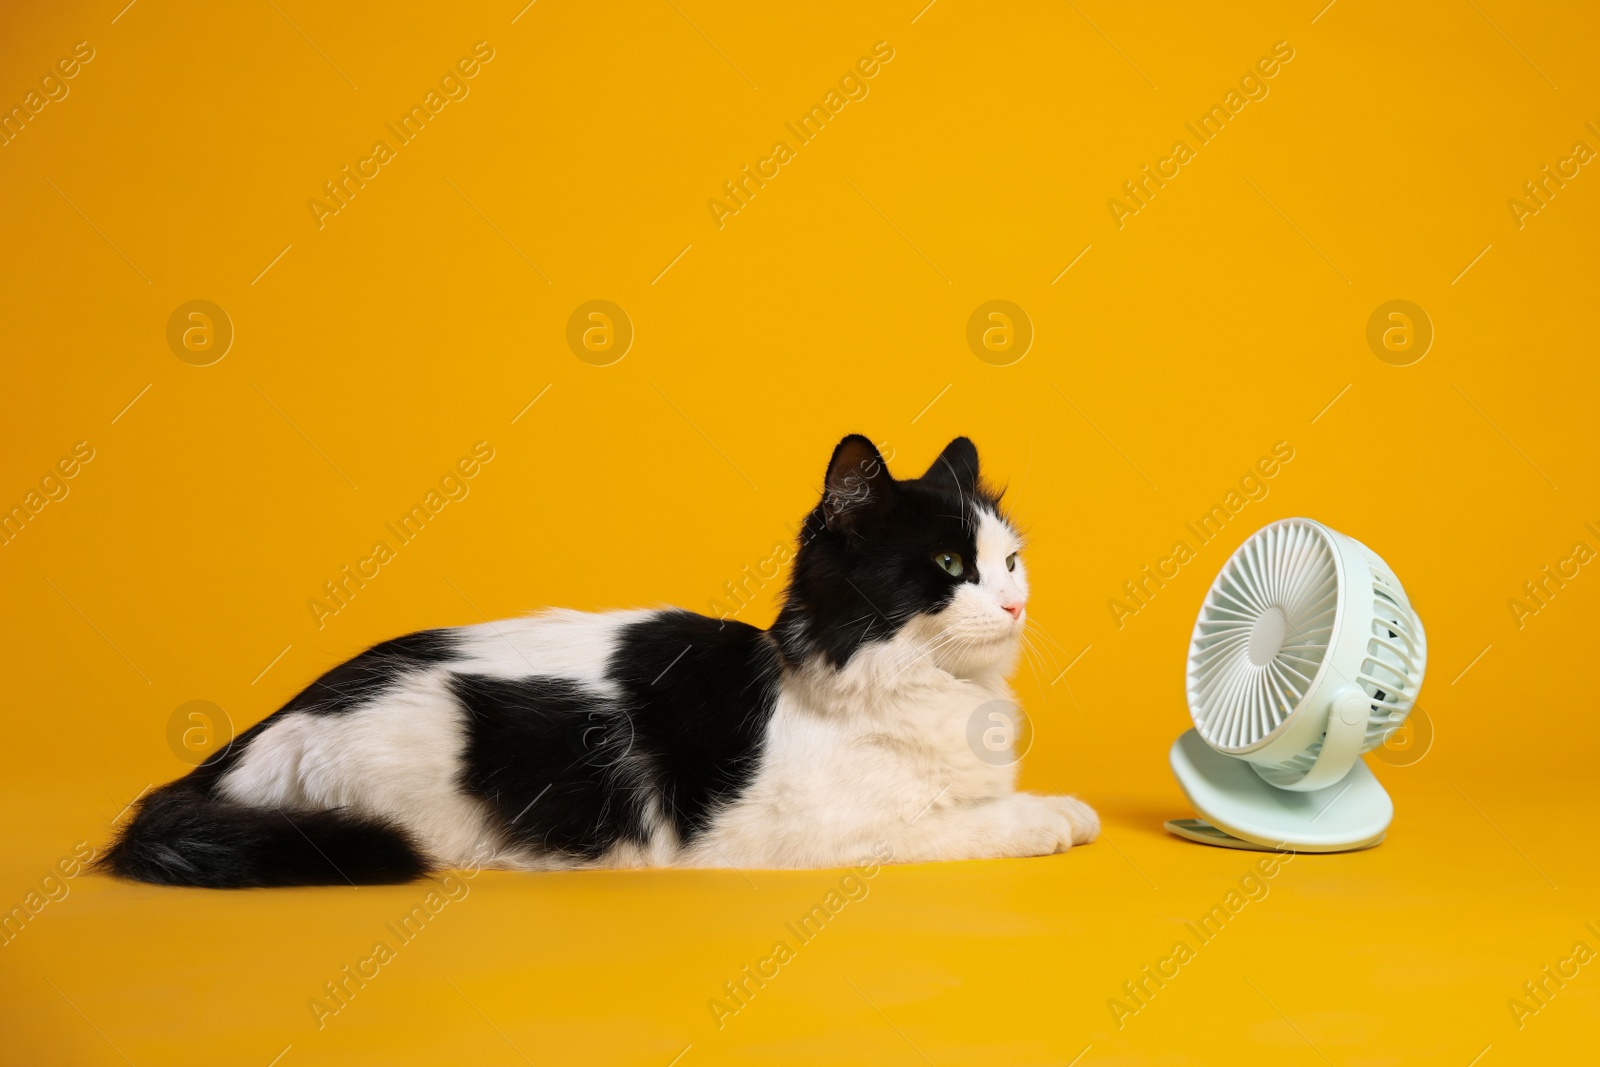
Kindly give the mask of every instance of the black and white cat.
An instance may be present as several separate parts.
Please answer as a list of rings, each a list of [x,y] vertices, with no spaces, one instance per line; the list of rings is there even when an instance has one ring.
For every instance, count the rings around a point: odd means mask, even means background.
[[[852,434],[834,448],[821,500],[805,521],[780,612],[771,630],[673,609],[588,614],[562,609],[504,622],[422,632],[385,642],[336,667],[194,770],[146,797],[103,861],[116,874],[153,883],[225,887],[401,882],[438,868],[470,866],[538,870],[590,867],[834,868],[889,854],[897,862],[1045,855],[1095,838],[1097,814],[1076,799],[1015,792],[1015,765],[969,745],[969,722],[983,705],[1013,699],[1005,680],[1018,658],[1028,592],[1020,540],[979,475],[976,448],[964,437],[950,443],[922,478],[895,480],[870,440]]]

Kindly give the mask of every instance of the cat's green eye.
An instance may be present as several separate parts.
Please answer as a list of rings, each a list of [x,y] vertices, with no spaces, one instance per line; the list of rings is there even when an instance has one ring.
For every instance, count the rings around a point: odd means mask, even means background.
[[[953,577],[960,577],[964,572],[963,560],[959,554],[948,552],[941,552],[933,556],[934,561],[945,571]]]
[[[1006,557],[1005,564],[1008,571],[1015,571],[1017,556],[1015,552]]]

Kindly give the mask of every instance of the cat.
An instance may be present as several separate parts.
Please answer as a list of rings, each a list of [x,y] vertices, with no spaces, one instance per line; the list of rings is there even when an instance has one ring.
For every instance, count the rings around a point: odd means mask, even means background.
[[[1078,799],[1015,792],[1016,763],[972,742],[972,722],[992,730],[983,708],[1015,706],[1006,679],[1018,660],[1028,589],[1021,540],[979,471],[977,448],[965,437],[954,439],[920,478],[896,480],[870,439],[850,434],[832,452],[820,501],[805,519],[779,612],[770,630],[675,609],[589,613],[560,609],[502,622],[420,632],[384,642],[330,671],[189,773],[146,796],[102,860],[103,870],[150,883],[218,887],[398,883],[437,869],[472,866],[530,870],[657,867],[820,868],[849,866],[869,857],[908,862],[1047,855],[1096,838],[1099,817]]]

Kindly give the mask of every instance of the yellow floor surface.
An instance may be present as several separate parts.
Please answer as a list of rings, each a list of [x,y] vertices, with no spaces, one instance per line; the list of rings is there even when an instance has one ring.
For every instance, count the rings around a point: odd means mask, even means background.
[[[1600,966],[1575,959],[1574,945],[1600,946],[1592,790],[1502,791],[1487,782],[1467,793],[1443,780],[1410,781],[1389,772],[1401,813],[1388,842],[1364,853],[1281,857],[1191,845],[1163,834],[1159,820],[1185,809],[1174,788],[1099,798],[1108,831],[1100,842],[1054,858],[803,872],[458,873],[431,885],[221,893],[132,886],[89,874],[70,879],[2,952],[6,1062],[98,1064],[608,1063],[1159,1064],[1558,1064],[1591,1062],[1600,1010]],[[88,831],[54,813],[7,848],[5,885],[37,883],[52,860],[47,845]]]

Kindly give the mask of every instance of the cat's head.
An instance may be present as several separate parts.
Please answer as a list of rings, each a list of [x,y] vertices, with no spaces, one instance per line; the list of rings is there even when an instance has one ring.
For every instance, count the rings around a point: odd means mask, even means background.
[[[1020,537],[1000,509],[999,496],[980,479],[977,449],[965,436],[953,440],[920,478],[894,479],[878,449],[865,437],[850,434],[837,445],[827,467],[822,497],[803,525],[783,609],[774,629],[786,659],[795,664],[820,656],[832,667],[844,667],[865,644],[901,638],[933,650],[926,654],[936,666],[962,676],[1015,662],[1025,619],[1028,590]]]

